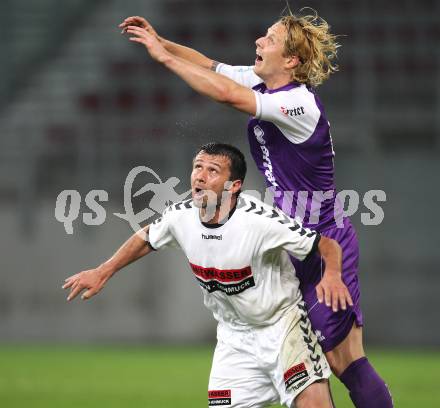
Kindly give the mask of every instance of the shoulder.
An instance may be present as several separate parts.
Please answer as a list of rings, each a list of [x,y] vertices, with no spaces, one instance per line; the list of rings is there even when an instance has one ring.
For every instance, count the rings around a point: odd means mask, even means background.
[[[166,211],[173,212],[177,212],[181,211],[181,213],[184,213],[194,208],[192,199],[187,199],[176,203],[174,203],[167,207]]]
[[[284,105],[280,108],[283,115],[287,116],[292,120],[298,120],[303,127],[309,130],[314,129],[318,121],[322,114],[321,108],[318,104],[314,93],[309,90],[305,85],[286,91],[283,99]]]
[[[247,194],[241,194],[239,200],[237,208],[243,216],[245,214],[251,227],[257,225],[267,229],[271,228],[277,230],[286,228],[292,231],[299,231],[303,234],[304,229],[300,222],[290,217],[281,210],[273,206],[269,205],[254,197]]]
[[[300,105],[309,110],[309,113],[316,112],[320,112],[315,93],[313,92],[304,85],[299,86],[285,91],[281,91],[276,94],[281,99],[287,102],[292,102],[297,108],[299,104]],[[291,109],[295,109],[292,105]]]
[[[271,93],[261,93],[257,99],[257,118],[274,123],[281,131],[288,140],[294,144],[299,144],[309,139],[315,130],[323,114],[321,105],[312,90],[308,89],[305,85],[290,85],[290,87]]]
[[[267,91],[265,84],[259,84],[253,88],[257,96],[257,104],[261,114],[273,114],[277,113],[295,119],[300,117],[309,116],[315,118],[320,116],[322,107],[321,103],[312,90],[308,88],[303,84],[293,85],[289,85],[279,90],[271,91]]]
[[[194,207],[192,199],[187,199],[170,205],[163,211],[161,216],[156,219],[153,223],[153,225],[158,223],[162,221],[162,220],[166,220],[170,223],[174,222],[179,221],[183,218],[186,217],[193,211]]]
[[[249,88],[253,88],[254,86],[263,82],[263,80],[255,74],[254,70],[254,66],[233,66],[223,63],[219,63],[216,68],[216,72],[226,76],[244,86]]]
[[[237,206],[237,210],[239,211],[241,216],[249,220],[253,225],[257,224],[262,225],[268,225],[271,223],[283,220],[287,222],[293,221],[285,214],[280,210],[272,206],[267,204],[256,198],[248,194],[241,193],[239,197]]]

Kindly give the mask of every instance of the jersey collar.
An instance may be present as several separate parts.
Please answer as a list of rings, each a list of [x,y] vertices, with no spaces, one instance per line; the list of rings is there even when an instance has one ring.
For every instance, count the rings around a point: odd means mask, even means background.
[[[235,211],[237,207],[237,204],[238,200],[237,198],[235,206],[231,209],[228,215],[222,220],[218,223],[212,224],[203,222],[200,218],[200,212],[199,214],[199,218],[203,226],[210,229],[213,229],[221,227],[231,218]]]
[[[302,85],[301,83],[297,82],[291,82],[281,87],[274,89],[268,89],[266,85],[263,83],[257,86],[261,89],[258,90],[262,93],[267,93],[271,94],[276,93],[282,91],[287,91],[298,87]]]

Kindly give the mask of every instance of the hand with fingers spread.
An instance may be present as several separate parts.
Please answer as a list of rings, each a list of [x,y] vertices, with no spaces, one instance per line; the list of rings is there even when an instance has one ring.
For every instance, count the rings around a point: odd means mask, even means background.
[[[95,295],[102,289],[109,278],[109,274],[104,272],[101,267],[93,269],[84,271],[74,275],[66,279],[65,284],[61,287],[64,289],[69,289],[70,287],[70,292],[67,298],[68,302],[73,299],[84,290],[85,290],[81,297],[84,300],[88,299]]]
[[[84,290],[85,290],[81,297],[83,300],[88,299],[97,294],[104,286],[109,279],[118,271],[131,263],[153,251],[152,247],[148,243],[148,237],[149,225],[141,230],[133,234],[116,252],[111,258],[94,269],[87,270],[71,276],[66,279],[62,289],[71,289],[67,299],[69,301],[73,299]]]
[[[175,43],[159,35],[158,34],[149,21],[142,17],[138,16],[132,16],[126,18],[118,27],[122,29],[121,34],[126,34],[129,26],[141,28],[145,30],[159,41],[165,48],[169,52],[173,55],[200,66],[211,70],[215,61],[199,52],[193,49],[183,45]]]
[[[159,40],[161,41],[162,40],[153,27],[145,18],[138,16],[133,16],[126,18],[118,27],[122,29],[121,33],[123,34],[126,33],[129,26],[135,26],[144,29]]]
[[[129,40],[135,42],[143,44],[147,49],[151,57],[158,62],[163,63],[172,58],[172,54],[167,51],[164,46],[159,40],[156,35],[143,28],[136,26],[130,25],[126,27],[126,33],[130,35]]]
[[[334,312],[337,312],[339,309],[346,310],[348,304],[349,306],[353,306],[353,302],[349,292],[341,277],[339,272],[326,271],[321,281],[316,287],[317,296],[319,303],[325,302],[326,306],[331,307]]]

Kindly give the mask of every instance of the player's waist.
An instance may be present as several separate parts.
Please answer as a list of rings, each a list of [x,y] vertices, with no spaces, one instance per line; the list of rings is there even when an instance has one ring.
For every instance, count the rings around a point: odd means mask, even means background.
[[[219,315],[215,316],[218,322],[217,334],[222,333],[227,337],[236,332],[247,333],[264,329],[275,325],[293,310],[297,307],[298,304],[302,301],[302,297],[298,289],[296,292],[296,296],[292,296],[287,302],[287,300],[273,310],[261,315],[257,318],[254,316],[236,316],[236,318],[227,318],[226,315]],[[224,340],[224,336],[220,337]]]
[[[286,317],[290,315],[292,311],[296,309],[298,304],[302,301],[301,295],[298,295],[294,302],[290,302],[271,316],[263,318],[259,321],[254,321],[234,320],[230,321],[228,320],[218,319],[217,332],[217,339],[227,343],[230,337],[239,333],[243,335],[247,335],[250,333],[259,332],[268,330],[272,327],[280,324]]]

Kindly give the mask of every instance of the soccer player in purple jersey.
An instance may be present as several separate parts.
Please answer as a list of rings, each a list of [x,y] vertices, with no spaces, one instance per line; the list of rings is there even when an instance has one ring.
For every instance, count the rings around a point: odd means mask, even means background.
[[[338,45],[326,22],[316,15],[297,15],[288,14],[268,28],[266,35],[256,40],[256,65],[249,67],[235,67],[219,63],[190,48],[182,46],[160,37],[149,23],[142,17],[129,17],[120,24],[121,29],[130,35],[130,40],[144,45],[151,57],[176,74],[197,92],[249,114],[248,137],[251,151],[258,168],[263,174],[269,187],[273,189],[276,205],[294,217],[300,215],[305,226],[311,226],[323,235],[338,241],[343,250],[343,280],[349,289],[354,305],[345,310],[333,311],[330,304],[315,287],[322,278],[323,263],[319,255],[303,263],[293,260],[311,321],[334,374],[344,383],[356,408],[388,408],[393,406],[392,399],[387,387],[365,356],[362,340],[362,318],[358,277],[358,243],[354,229],[349,219],[340,219],[340,207],[335,198],[333,151],[330,129],[322,104],[313,89],[327,79],[338,68],[333,63]]]

